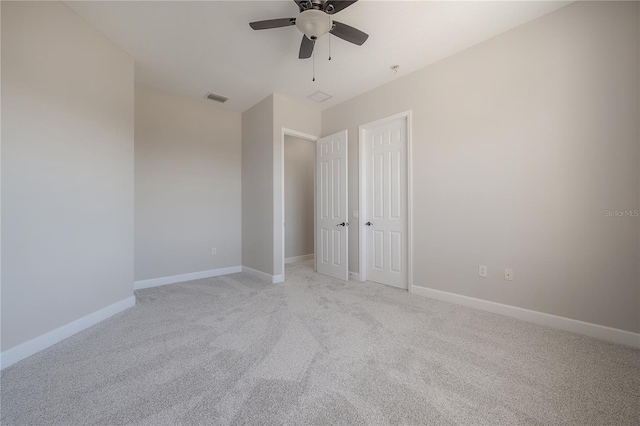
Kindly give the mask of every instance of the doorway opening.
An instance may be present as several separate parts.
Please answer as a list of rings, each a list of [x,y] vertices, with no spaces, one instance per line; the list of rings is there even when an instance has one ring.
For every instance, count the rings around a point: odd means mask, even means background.
[[[315,175],[314,170],[316,151],[315,142],[286,134],[284,140],[284,228],[285,264],[306,260],[313,259],[315,250],[314,221],[314,201]]]
[[[291,138],[298,144],[308,144],[312,146],[313,150],[313,155],[311,158],[311,163],[307,165],[313,175],[313,191],[311,194],[312,198],[313,220],[311,224],[312,241],[315,241],[315,207],[313,203],[315,199],[315,143],[320,137],[307,134],[290,129],[282,128],[278,154],[277,150],[274,159],[274,188],[279,188],[279,194],[274,194],[274,243],[273,250],[274,270],[273,283],[285,281],[285,263],[287,259],[294,260],[295,256],[287,256],[287,246],[286,242],[287,236],[286,229],[287,225],[286,212],[287,208],[286,197],[287,185],[285,184],[286,174],[286,139]],[[314,249],[311,251],[302,255],[313,255]],[[308,216],[303,220],[308,222]],[[314,261],[314,271],[316,270]]]
[[[413,256],[412,243],[413,228],[412,223],[412,156],[411,111],[402,113],[360,126],[359,131],[359,203],[360,215],[359,238],[359,273],[361,281],[371,281],[406,289],[411,293],[413,280],[412,273]]]

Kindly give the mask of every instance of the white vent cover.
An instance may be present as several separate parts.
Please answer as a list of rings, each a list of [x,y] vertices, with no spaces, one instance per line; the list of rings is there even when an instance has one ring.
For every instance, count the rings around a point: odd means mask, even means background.
[[[320,103],[332,98],[332,96],[321,91],[316,91],[316,92],[309,96],[307,97],[310,99],[316,102]]]
[[[226,102],[228,99],[229,98],[219,95],[208,92],[204,97],[207,99],[222,103]]]

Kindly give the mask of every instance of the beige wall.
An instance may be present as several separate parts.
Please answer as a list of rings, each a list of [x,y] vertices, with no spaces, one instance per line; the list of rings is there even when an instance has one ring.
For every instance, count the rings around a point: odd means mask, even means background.
[[[135,102],[135,281],[241,265],[241,115],[212,104],[194,101],[164,93],[153,89],[137,86]],[[217,255],[212,255],[212,248],[216,248]]]
[[[315,142],[285,135],[285,149],[284,153],[285,179],[285,258],[305,255],[314,253],[314,178],[315,156]]]
[[[60,2],[2,2],[2,277],[2,351],[6,350],[133,295],[133,267],[134,61]]]
[[[273,230],[271,225],[273,220],[273,153],[273,94],[242,114],[242,265],[269,274],[273,274]]]
[[[605,210],[640,210],[638,105],[639,71],[638,2],[577,2],[433,65],[322,112],[322,135],[327,135],[345,128],[349,131],[350,211],[358,207],[358,126],[403,111],[413,110],[414,284],[631,331],[640,332],[639,219],[635,217],[605,217]],[[349,264],[358,269],[358,225],[350,227]],[[503,281],[504,268],[514,268],[515,281]],[[480,264],[488,266],[489,278],[479,279],[477,269]]]

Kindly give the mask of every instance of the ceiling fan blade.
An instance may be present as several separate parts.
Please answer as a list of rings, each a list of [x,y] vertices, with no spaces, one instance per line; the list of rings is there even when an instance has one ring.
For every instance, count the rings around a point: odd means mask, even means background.
[[[303,35],[300,47],[299,55],[299,59],[306,59],[311,57],[314,49],[315,41],[311,40],[304,35]]]
[[[369,35],[357,29],[345,24],[341,23],[337,21],[333,21],[334,25],[330,33],[344,40],[352,43],[357,45],[361,45],[368,39]]]
[[[256,30],[260,30],[276,28],[285,27],[295,25],[296,19],[294,18],[278,18],[280,19],[275,19],[260,21],[252,22],[249,24],[252,29]]]
[[[326,13],[330,14],[334,14],[339,12],[350,6],[358,0],[328,0],[323,4],[323,9]]]

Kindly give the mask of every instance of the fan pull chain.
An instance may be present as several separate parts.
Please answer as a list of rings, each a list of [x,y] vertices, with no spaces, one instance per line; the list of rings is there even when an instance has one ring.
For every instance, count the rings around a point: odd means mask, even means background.
[[[313,76],[312,81],[315,82],[315,48],[314,51],[312,54],[312,72]]]
[[[331,36],[332,35],[328,34],[329,44],[329,55],[328,60],[330,61],[332,59],[331,56]]]

